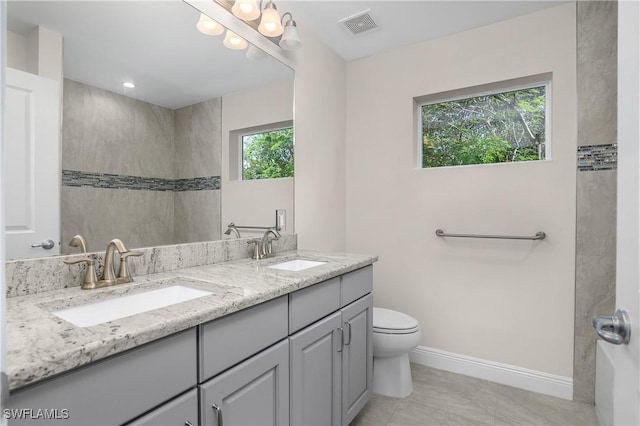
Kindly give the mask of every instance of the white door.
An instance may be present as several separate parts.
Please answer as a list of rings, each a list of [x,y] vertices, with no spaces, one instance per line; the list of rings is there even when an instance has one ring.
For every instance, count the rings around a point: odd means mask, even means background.
[[[614,423],[618,425],[636,425],[640,424],[640,268],[640,148],[640,91],[639,87],[640,73],[639,59],[640,43],[640,4],[636,1],[619,1],[618,6],[618,182],[617,255],[616,307],[626,309],[628,313],[631,327],[631,337],[629,343],[615,346]]]
[[[61,184],[60,161],[60,82],[21,71],[6,68],[6,73],[4,146],[3,151],[3,170],[6,241],[6,259],[11,259],[48,256],[60,253],[60,188]]]

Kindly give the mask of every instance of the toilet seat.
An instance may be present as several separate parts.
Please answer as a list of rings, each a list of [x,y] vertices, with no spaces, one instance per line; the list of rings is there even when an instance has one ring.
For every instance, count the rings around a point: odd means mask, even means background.
[[[409,334],[417,332],[419,329],[419,324],[417,320],[410,316],[403,313],[383,308],[379,308],[373,307],[373,333],[392,334]]]

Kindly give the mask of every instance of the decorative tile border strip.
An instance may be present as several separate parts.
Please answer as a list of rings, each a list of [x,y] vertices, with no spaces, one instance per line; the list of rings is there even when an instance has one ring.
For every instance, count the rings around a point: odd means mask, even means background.
[[[175,186],[174,191],[180,191],[178,192],[187,191],[215,190],[219,190],[221,186],[221,181],[220,176],[211,176],[209,177],[203,177],[183,179],[178,179],[174,180]]]
[[[578,147],[578,171],[588,171],[611,170],[617,169],[617,144],[607,144],[605,145],[600,145],[582,146]]]
[[[156,178],[99,173],[87,172],[68,170],[62,170],[62,185],[69,187],[87,187],[111,189],[123,189],[138,190],[179,192],[188,191],[219,190],[221,187],[221,181],[220,176],[214,176],[183,179],[174,179]]]

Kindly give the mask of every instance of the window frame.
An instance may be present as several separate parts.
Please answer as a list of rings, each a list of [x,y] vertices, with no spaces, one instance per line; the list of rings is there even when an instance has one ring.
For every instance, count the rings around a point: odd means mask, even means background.
[[[552,136],[551,132],[552,110],[552,73],[538,75],[503,81],[477,86],[437,93],[420,97],[414,99],[415,113],[417,129],[417,168],[421,170],[438,169],[453,167],[486,166],[505,164],[526,164],[552,160]],[[422,124],[422,106],[456,101],[478,97],[494,95],[498,94],[528,89],[545,86],[545,158],[541,160],[515,161],[491,163],[481,163],[432,167],[423,167],[423,140],[424,134]]]

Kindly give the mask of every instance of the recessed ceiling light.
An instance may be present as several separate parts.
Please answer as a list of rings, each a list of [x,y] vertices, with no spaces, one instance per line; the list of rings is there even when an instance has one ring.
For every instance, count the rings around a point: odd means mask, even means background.
[[[122,85],[126,88],[135,88],[135,84],[132,82],[123,82]]]

